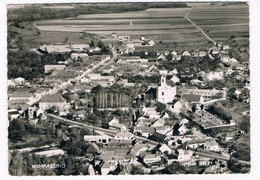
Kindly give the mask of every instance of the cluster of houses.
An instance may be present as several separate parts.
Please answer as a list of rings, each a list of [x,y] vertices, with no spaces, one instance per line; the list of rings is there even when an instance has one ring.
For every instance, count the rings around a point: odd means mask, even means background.
[[[197,165],[201,167],[207,167],[206,172],[216,171],[227,172],[226,164],[221,161],[215,162],[207,156],[203,156],[203,153],[209,153],[217,160],[220,153],[228,158],[228,154],[224,154],[224,149],[220,147],[215,138],[211,138],[191,125],[191,120],[183,117],[186,112],[196,111],[192,114],[201,120],[196,123],[203,125],[210,121],[214,126],[224,124],[219,119],[204,110],[215,102],[227,99],[227,89],[206,88],[209,81],[220,80],[234,71],[246,74],[247,66],[239,63],[236,59],[228,57],[229,46],[216,45],[207,51],[196,50],[191,53],[186,50],[180,54],[175,51],[168,51],[160,52],[155,59],[145,59],[138,56],[131,56],[126,54],[134,52],[135,48],[144,46],[151,47],[155,45],[154,40],[142,38],[133,40],[128,36],[119,36],[114,33],[110,35],[123,43],[117,51],[120,55],[116,61],[107,65],[105,64],[111,59],[110,55],[90,55],[86,52],[93,52],[100,51],[100,48],[91,48],[86,44],[62,45],[44,45],[37,50],[42,53],[71,53],[70,58],[65,61],[60,61],[56,64],[48,64],[44,66],[45,77],[36,79],[36,82],[30,82],[21,77],[8,80],[8,115],[10,120],[26,116],[34,122],[50,109],[59,116],[66,116],[72,109],[76,111],[72,118],[79,121],[85,118],[86,109],[90,106],[93,96],[91,90],[98,85],[106,88],[116,84],[122,87],[135,88],[139,83],[133,83],[119,76],[125,74],[140,75],[144,76],[159,75],[160,79],[159,85],[151,83],[148,89],[156,89],[156,98],[151,101],[151,105],[142,105],[138,110],[138,115],[134,114],[133,122],[131,128],[114,117],[108,124],[109,127],[105,133],[101,130],[92,135],[84,135],[84,141],[90,145],[86,151],[86,156],[90,157],[90,163],[89,170],[90,174],[99,174],[106,175],[119,169],[121,174],[129,174],[131,168],[130,164],[137,165],[145,169],[163,168],[174,162],[178,162],[184,166],[190,166]],[[157,63],[163,60],[167,60],[167,55],[171,55],[171,61],[179,61],[183,57],[203,57],[208,56],[212,59],[218,55],[222,63],[228,67],[226,71],[208,72],[201,71],[195,74],[179,72],[176,68],[172,70],[160,70]],[[165,105],[166,109],[160,112],[157,109],[154,102],[158,102]],[[190,78],[190,84],[182,83],[182,78]],[[240,97],[243,90],[236,90],[235,94]],[[231,140],[232,136],[228,133],[225,140]],[[234,121],[230,121],[230,126],[236,125]],[[175,124],[171,123],[173,115],[175,119]],[[200,151],[201,155],[196,155],[195,151]],[[68,94],[68,99],[63,97]],[[246,85],[249,86],[249,80]]]

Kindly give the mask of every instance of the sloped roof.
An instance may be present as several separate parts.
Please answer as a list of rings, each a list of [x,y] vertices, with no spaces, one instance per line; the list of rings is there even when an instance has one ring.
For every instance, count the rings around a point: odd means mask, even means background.
[[[28,97],[28,98],[32,96],[32,94],[27,92],[15,92],[15,93],[8,95],[11,97]]]
[[[201,97],[201,95],[188,94],[184,94],[183,96],[182,94],[182,99],[185,99],[189,102],[199,102]]]
[[[58,94],[54,94],[52,95],[48,94],[46,95],[42,98],[40,102],[66,102],[66,100],[62,97],[60,97],[62,96]]]
[[[131,137],[135,136],[131,133],[127,131],[120,131],[122,132],[118,132],[115,136],[124,137]]]

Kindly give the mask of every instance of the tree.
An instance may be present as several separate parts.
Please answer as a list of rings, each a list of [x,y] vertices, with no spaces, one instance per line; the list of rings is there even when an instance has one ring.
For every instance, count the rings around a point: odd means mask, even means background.
[[[131,175],[135,175],[139,174],[140,175],[144,174],[144,170],[141,168],[135,165],[132,165],[131,168],[130,173]]]
[[[67,43],[69,39],[69,37],[65,37],[64,39],[64,43]]]
[[[97,46],[102,49],[104,47],[104,43],[100,40],[99,39]]]
[[[93,40],[91,40],[90,44],[89,44],[91,48],[95,47],[95,44]]]
[[[193,105],[192,108],[192,109],[193,114],[196,110],[196,105]]]

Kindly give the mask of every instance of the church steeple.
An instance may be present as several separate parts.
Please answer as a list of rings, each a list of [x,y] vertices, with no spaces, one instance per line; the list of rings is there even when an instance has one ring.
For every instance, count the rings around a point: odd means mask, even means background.
[[[161,77],[161,84],[162,88],[164,86],[166,86],[166,75],[164,73]]]

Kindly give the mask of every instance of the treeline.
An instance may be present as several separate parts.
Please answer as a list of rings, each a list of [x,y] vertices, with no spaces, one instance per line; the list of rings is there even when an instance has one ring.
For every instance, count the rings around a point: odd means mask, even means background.
[[[13,52],[8,52],[8,79],[20,77],[22,77],[28,80],[32,80],[34,78],[41,77],[39,76],[44,76],[44,65],[49,64],[57,64],[58,61],[63,61],[67,59],[70,55],[68,54],[49,54],[39,55],[34,52],[19,50],[21,51]]]
[[[210,108],[207,110],[211,113],[216,115],[221,118],[225,120],[229,123],[231,119],[232,119],[231,114],[228,109],[227,109],[219,102],[214,103],[211,107],[210,105]]]
[[[43,5],[37,5],[27,6],[23,8],[12,10],[8,10],[7,16],[8,18],[8,22],[12,22],[18,24],[22,22],[29,22],[46,19],[57,19],[62,18],[75,17],[82,14],[100,14],[115,13],[119,13],[131,11],[139,11],[144,10],[150,8],[172,8],[187,7],[186,3],[149,3],[139,2],[137,3],[116,3],[94,4],[70,4],[74,7],[70,9],[59,9],[43,8],[42,9]]]
[[[129,101],[130,101],[128,96],[123,92],[117,93],[119,92],[113,92],[101,91],[96,93],[95,103],[96,107],[101,108],[113,108],[128,107],[129,105]]]

